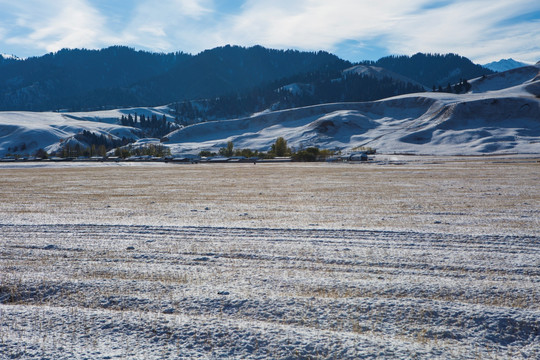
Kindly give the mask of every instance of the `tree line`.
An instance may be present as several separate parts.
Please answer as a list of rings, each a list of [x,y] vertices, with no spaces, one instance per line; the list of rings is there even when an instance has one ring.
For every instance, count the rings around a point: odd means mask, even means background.
[[[452,86],[449,82],[445,88],[443,88],[439,85],[437,88],[433,85],[433,92],[442,92],[459,94],[463,93],[467,93],[471,88],[472,87],[470,83],[465,79],[460,79],[460,81]]]
[[[340,150],[321,149],[317,147],[313,146],[304,149],[304,148],[297,149],[289,147],[286,140],[282,137],[278,137],[267,152],[257,150],[245,149],[235,149],[232,141],[229,141],[225,146],[220,148],[217,153],[207,150],[201,151],[198,155],[201,157],[210,157],[214,156],[233,157],[232,156],[249,158],[270,159],[285,157],[290,157],[292,161],[308,162],[319,161],[340,153]]]
[[[121,125],[125,126],[134,127],[142,130],[144,137],[160,138],[178,128],[178,125],[168,121],[164,114],[162,118],[158,118],[156,114],[152,114],[151,116],[146,116],[142,114],[138,116],[135,112],[135,114],[122,115],[119,121]]]

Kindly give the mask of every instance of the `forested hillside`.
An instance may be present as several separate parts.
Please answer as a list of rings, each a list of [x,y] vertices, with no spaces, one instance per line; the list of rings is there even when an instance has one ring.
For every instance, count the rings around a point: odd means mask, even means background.
[[[248,48],[226,46],[206,51],[194,56],[182,53],[160,54],[137,51],[124,47],[113,47],[101,50],[64,50],[39,57],[16,61],[5,61],[0,64],[0,110],[29,110],[40,111],[66,109],[75,111],[93,109],[138,106],[156,106],[180,100],[219,96],[227,92],[244,90],[299,73],[334,67],[343,69],[351,64],[328,53],[270,50],[259,46]]]
[[[183,125],[210,120],[236,118],[267,110],[273,111],[326,103],[370,101],[403,94],[425,91],[422,87],[413,84],[388,77],[378,78],[352,73],[346,73],[337,69],[327,69],[298,75],[276,81],[264,86],[253,88],[243,92],[234,92],[215,98],[191,101],[177,102],[171,105],[178,122]]]
[[[160,54],[138,51],[125,47],[116,46],[100,50],[63,50],[38,57],[15,61],[11,60],[0,63],[0,110],[31,110],[40,111],[47,110],[96,108],[102,106],[124,105],[137,102],[136,96],[127,92],[122,92],[122,96],[110,96],[120,94],[112,89],[128,88],[132,84],[153,77],[192,57],[182,53]],[[96,96],[98,92],[104,96]]]
[[[64,50],[24,60],[6,57],[0,57],[0,111],[13,110],[49,111],[65,110],[74,111],[162,105],[173,103],[186,104],[183,111],[175,111],[181,117],[189,113],[192,120],[199,110],[201,117],[220,117],[265,110],[273,106],[279,109],[330,102],[373,100],[414,91],[422,91],[418,84],[437,89],[492,72],[463,57],[453,54],[442,55],[422,54],[386,57],[374,62],[363,63],[386,69],[410,79],[410,85],[407,80],[351,74],[344,75],[343,71],[354,65],[326,52],[307,52],[268,49],[258,46],[247,48],[236,46],[224,46],[192,55],[180,52],[167,54],[150,53],[119,46],[98,50]],[[190,111],[195,99],[199,104]]]
[[[382,67],[408,77],[430,88],[446,87],[459,82],[464,79],[470,79],[494,73],[492,71],[474,63],[467,58],[454,54],[428,54],[418,53],[412,56],[394,56],[384,57],[371,64]]]

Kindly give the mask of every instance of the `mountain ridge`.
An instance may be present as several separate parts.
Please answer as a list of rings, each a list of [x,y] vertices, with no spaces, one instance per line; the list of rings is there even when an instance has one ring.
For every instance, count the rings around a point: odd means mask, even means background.
[[[349,151],[360,146],[371,146],[381,153],[402,153],[436,155],[466,155],[516,153],[540,154],[540,63],[499,73],[484,74],[468,81],[468,92],[428,92],[406,93],[377,100],[357,102],[333,102],[273,111],[270,103],[266,110],[247,116],[225,120],[215,120],[183,127],[177,123],[175,104],[156,107],[139,107],[86,112],[0,112],[0,157],[8,154],[33,155],[41,149],[50,153],[60,151],[67,146],[90,147],[95,138],[113,148],[136,140],[135,146],[159,145],[169,148],[174,154],[197,153],[202,150],[216,151],[231,141],[238,148],[267,151],[278,137],[284,137],[292,147],[298,149],[312,146]],[[334,69],[326,74],[322,86],[345,83],[344,78],[358,76],[354,71],[378,71],[374,65],[362,65],[339,81],[335,76],[348,73]],[[143,128],[153,124],[167,130],[182,127],[164,136],[155,131],[147,131]],[[119,118],[132,116],[132,120],[121,122]],[[162,136],[162,139],[148,139],[147,136]],[[396,81],[383,74],[388,83]],[[376,84],[375,78],[367,77],[371,84]],[[269,87],[275,90],[280,81]],[[160,126],[168,121],[173,126]],[[145,125],[136,119],[145,119]],[[291,89],[282,89],[287,94]]]
[[[290,75],[299,71],[309,71],[328,66],[347,67],[351,64],[325,52],[313,53],[265,49],[261,47],[244,48],[233,46],[226,46],[191,55],[180,52],[165,54],[150,53],[121,46],[115,46],[100,50],[66,49],[41,56],[18,61],[8,61],[0,63],[0,110],[47,111],[62,109],[76,110],[141,106],[156,106],[180,100],[209,96],[218,96],[233,89],[241,89]],[[254,62],[247,59],[255,59],[261,71],[255,71]],[[273,67],[280,69],[273,72]]]
[[[81,111],[141,106],[157,106],[174,102],[215,97],[246,91],[292,76],[317,71],[341,71],[355,65],[327,52],[303,52],[292,50],[276,50],[255,46],[247,48],[227,45],[192,55],[181,52],[162,54],[145,52],[122,46],[115,46],[99,50],[67,49],[37,57],[16,60],[3,58],[0,62],[0,110],[39,111],[50,111],[64,109],[71,111]],[[435,55],[417,54],[411,57],[386,57],[376,62],[362,65],[385,67],[383,63],[389,66],[388,70],[428,87],[458,82],[462,78],[470,78],[491,73],[488,69],[478,67],[467,59],[454,55]]]
[[[492,71],[474,63],[467,58],[453,53],[445,54],[429,54],[417,53],[411,56],[402,55],[396,56],[388,56],[367,64],[384,68],[415,80],[420,83],[429,88],[434,89],[438,87],[445,87],[459,82],[463,79],[469,79],[493,73]]]

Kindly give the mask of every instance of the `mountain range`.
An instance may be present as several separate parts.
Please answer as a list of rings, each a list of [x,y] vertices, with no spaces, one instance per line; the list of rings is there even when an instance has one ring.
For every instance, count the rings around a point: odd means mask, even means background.
[[[0,81],[12,87],[2,90],[3,101],[14,100],[10,104],[18,110],[0,111],[0,157],[8,154],[31,155],[43,150],[53,154],[64,150],[66,146],[84,148],[99,144],[112,148],[130,143],[136,148],[151,145],[165,146],[175,154],[197,153],[203,150],[217,151],[231,141],[236,147],[267,151],[278,137],[284,137],[290,146],[298,149],[314,146],[347,151],[364,146],[376,148],[378,152],[447,155],[464,155],[502,153],[540,153],[540,63],[495,73],[456,55],[419,54],[409,57],[387,57],[375,62],[352,64],[327,53],[308,53],[251,48],[227,47],[212,49],[195,56],[186,54],[152,54],[121,47],[113,47],[99,51],[67,50],[37,58],[22,60],[12,57],[0,58]],[[22,108],[68,104],[78,98],[80,108],[91,108],[92,101],[104,111],[22,111],[15,105],[22,101]],[[135,107],[112,107],[121,97],[127,93],[125,99],[140,105]],[[164,101],[170,95],[169,105],[145,106],[146,102]]]
[[[513,153],[540,154],[540,64],[471,79],[468,93],[425,92],[405,94],[375,101],[329,103],[275,111],[269,109],[260,113],[237,119],[208,121],[179,128],[159,139],[147,139],[140,128],[119,124],[122,116],[161,118],[174,123],[174,110],[170,106],[129,108],[89,112],[60,113],[56,112],[0,112],[0,157],[9,154],[34,154],[41,148],[50,153],[59,151],[68,144],[88,148],[80,134],[89,133],[119,144],[127,140],[136,142],[132,146],[162,145],[171,149],[173,154],[196,154],[203,150],[217,151],[231,141],[237,149],[245,148],[267,151],[278,137],[284,137],[290,146],[299,149],[312,146],[348,151],[363,146],[373,147],[380,153],[400,153],[446,155],[467,155]]]
[[[25,60],[3,59],[0,63],[0,110],[13,110],[51,111],[60,109],[81,110],[135,106],[155,106],[181,100],[218,96],[233,91],[239,91],[281,78],[326,67],[344,68],[351,64],[326,52],[310,53],[291,51],[270,50],[260,47],[245,48],[228,46],[205,51],[195,56],[183,53],[160,54],[138,51],[125,47],[116,46],[100,50],[64,50]]]
[[[196,55],[179,52],[166,54],[151,53],[120,46],[115,46],[100,50],[67,49],[37,57],[18,59],[12,56],[0,58],[0,110],[39,111],[51,111],[60,110],[79,111],[141,106],[156,106],[177,102],[239,94],[243,95],[262,86],[285,86],[292,77],[304,77],[315,72],[332,75],[356,65],[325,52],[307,52],[274,50],[256,46],[248,48],[233,46],[226,46],[204,51]],[[455,83],[463,79],[469,79],[493,72],[455,54],[439,55],[417,54],[411,57],[387,57],[374,62],[365,62],[361,65],[383,68],[406,78],[411,82],[429,88]]]

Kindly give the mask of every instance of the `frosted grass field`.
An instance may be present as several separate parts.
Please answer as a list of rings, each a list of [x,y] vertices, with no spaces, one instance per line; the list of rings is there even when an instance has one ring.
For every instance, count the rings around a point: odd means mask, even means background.
[[[258,164],[118,166],[111,165],[0,168],[0,358],[61,359],[81,358],[96,359],[132,358],[337,359],[349,358],[534,359],[540,358],[540,165],[536,159],[485,158],[421,158],[396,165]]]

